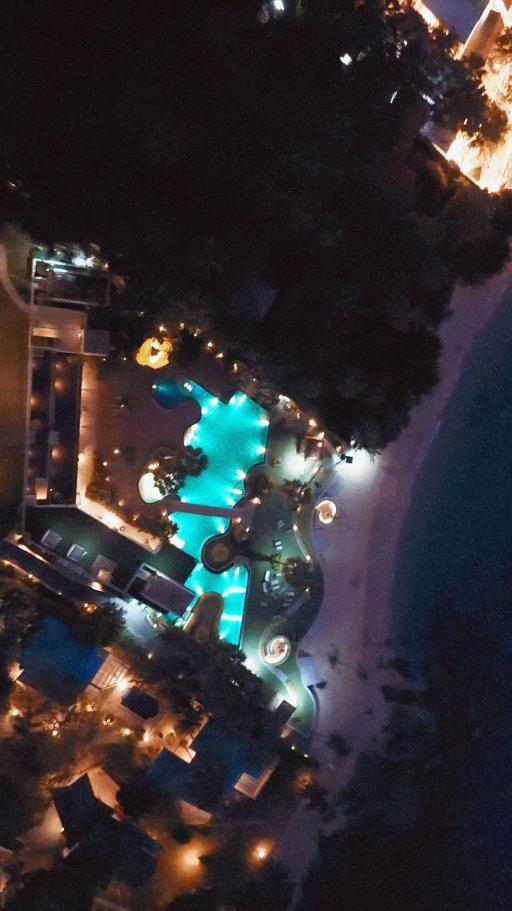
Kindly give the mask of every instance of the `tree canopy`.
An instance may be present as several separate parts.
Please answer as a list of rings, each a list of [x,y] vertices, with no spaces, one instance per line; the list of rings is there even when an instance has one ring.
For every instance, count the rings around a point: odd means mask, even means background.
[[[508,255],[504,226],[487,241],[460,250],[455,229],[447,244],[440,220],[445,200],[459,185],[452,176],[441,193],[430,193],[427,218],[407,153],[420,126],[429,118],[449,130],[466,129],[476,141],[497,141],[503,130],[503,116],[484,93],[480,60],[456,58],[454,37],[442,28],[430,30],[410,4],[384,0],[287,2],[281,12],[268,0],[234,3],[229,0],[192,0],[155,19],[102,9],[102,16],[58,15],[59,3],[48,4],[48,34],[43,56],[37,24],[27,22],[23,49],[15,32],[4,65],[4,105],[24,181],[37,188],[32,220],[35,230],[97,239],[115,257],[121,251],[133,284],[129,294],[119,298],[117,317],[123,333],[130,314],[138,321],[165,308],[216,331],[230,357],[244,362],[262,383],[315,410],[336,434],[377,449],[400,433],[412,405],[435,384],[439,345],[437,335],[456,278],[474,282],[502,266]],[[184,363],[198,348],[198,339],[186,333],[179,351]],[[117,59],[108,87],[101,77],[105,55]],[[53,101],[51,106],[39,104],[42,80]],[[51,54],[51,41],[68,54]],[[34,136],[42,151],[34,156]],[[430,184],[443,183],[431,172]]]

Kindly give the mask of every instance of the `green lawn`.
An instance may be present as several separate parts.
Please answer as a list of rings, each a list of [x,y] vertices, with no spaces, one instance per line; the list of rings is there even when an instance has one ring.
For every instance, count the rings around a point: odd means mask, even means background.
[[[0,284],[0,533],[2,537],[12,529],[15,523],[16,513],[23,494],[23,473],[26,436],[26,402],[28,339],[28,318],[10,300]]]

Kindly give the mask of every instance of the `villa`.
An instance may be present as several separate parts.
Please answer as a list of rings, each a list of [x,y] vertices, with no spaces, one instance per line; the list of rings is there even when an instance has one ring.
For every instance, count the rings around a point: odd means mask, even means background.
[[[116,818],[114,809],[96,797],[88,775],[84,774],[68,786],[54,789],[53,798],[67,846],[63,853],[64,864],[77,870],[84,868],[95,874],[97,888],[104,890],[113,879],[133,888],[141,887],[147,883],[154,873],[159,845],[157,841],[151,838],[140,828],[131,822]]]
[[[453,29],[461,41],[457,56],[476,55],[484,60],[485,70],[483,82],[486,93],[507,115],[508,127],[504,139],[496,146],[486,145],[482,148],[472,145],[471,138],[460,131],[456,135],[428,126],[425,132],[439,151],[471,180],[481,188],[493,192],[512,187],[512,142],[510,136],[510,125],[512,121],[512,110],[508,89],[512,67],[512,62],[507,59],[493,59],[493,50],[496,40],[504,29],[512,27],[512,6],[509,0],[490,0],[486,3],[472,3],[466,0],[429,0],[426,4],[419,0],[415,0],[414,5],[430,27],[445,25]]]

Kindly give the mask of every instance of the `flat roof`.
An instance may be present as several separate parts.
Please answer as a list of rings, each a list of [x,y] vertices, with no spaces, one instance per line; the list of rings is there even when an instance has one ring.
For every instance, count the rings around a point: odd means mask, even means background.
[[[141,596],[145,601],[149,602],[165,613],[171,612],[180,617],[184,614],[191,602],[196,596],[195,591],[187,588],[173,579],[170,579],[160,575],[156,575],[149,578],[142,589]]]
[[[479,19],[487,5],[486,0],[424,0],[425,5],[432,11],[443,24],[454,30],[460,39],[466,40],[474,26]]]
[[[19,662],[23,670],[19,678],[21,682],[62,705],[71,705],[94,677],[106,658],[106,653],[102,648],[86,646],[72,634],[68,627],[56,619],[49,617],[44,622],[41,628],[30,640],[21,652]]]
[[[61,540],[53,552],[64,557],[73,543],[80,544],[87,552],[80,565],[89,570],[97,556],[101,554],[116,564],[111,583],[120,589],[125,589],[141,564],[145,564],[183,584],[190,574],[196,563],[194,558],[168,542],[164,543],[158,553],[152,553],[102,523],[76,507],[33,506],[26,509],[26,528],[30,533],[34,542],[40,542],[46,530],[50,529],[60,535]]]

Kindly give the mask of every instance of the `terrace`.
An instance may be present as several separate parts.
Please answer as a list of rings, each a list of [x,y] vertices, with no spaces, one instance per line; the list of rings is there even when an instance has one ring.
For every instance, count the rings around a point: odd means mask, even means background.
[[[71,507],[35,507],[27,509],[26,526],[34,542],[40,542],[48,528],[61,538],[53,550],[56,557],[64,558],[73,544],[78,544],[85,552],[78,565],[91,573],[95,561],[101,554],[115,565],[112,575],[112,585],[121,590],[125,590],[142,564],[149,563],[159,572],[170,578],[182,583],[187,579],[194,566],[194,559],[170,543],[164,543],[158,552],[150,554],[139,545],[109,528],[79,509]]]

